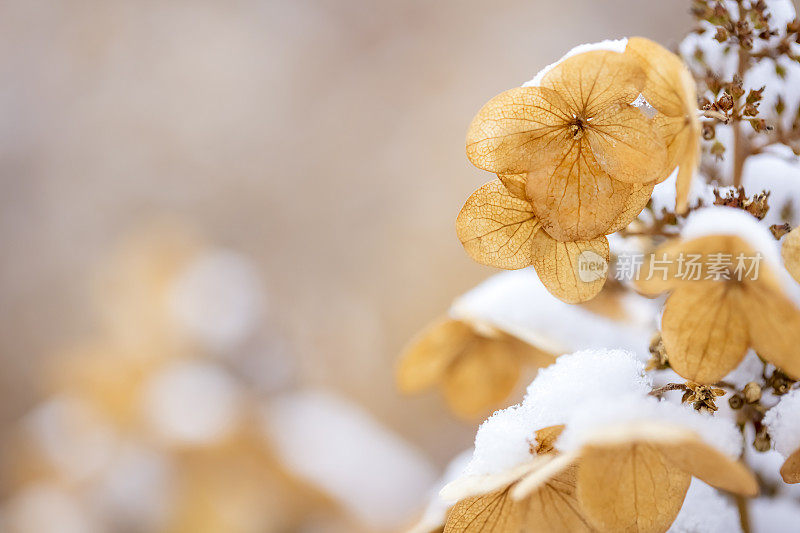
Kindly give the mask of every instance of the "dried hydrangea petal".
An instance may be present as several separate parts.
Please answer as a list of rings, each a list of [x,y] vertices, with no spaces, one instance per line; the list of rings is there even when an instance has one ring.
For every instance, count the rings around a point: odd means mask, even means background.
[[[625,54],[637,57],[646,74],[646,83],[642,96],[660,113],[655,119],[669,152],[666,176],[677,166],[679,170],[677,178],[676,211],[683,214],[688,207],[687,202],[691,186],[691,181],[699,159],[700,123],[696,116],[697,102],[695,82],[690,72],[680,58],[653,41],[643,38],[636,37],[629,39]]]
[[[592,524],[601,531],[648,533],[659,533],[667,530],[679,512],[692,477],[669,462],[653,443],[632,443],[625,446],[602,447],[591,446],[584,450],[578,472],[577,491],[584,513]]]
[[[444,533],[502,533],[523,531],[522,527],[525,522],[526,506],[524,502],[516,502],[510,499],[509,494],[510,488],[506,488],[488,494],[467,498],[460,501],[450,510]]]
[[[662,319],[662,336],[668,359],[673,370],[686,379],[705,384],[716,383],[736,367],[743,358],[748,348],[747,324],[741,303],[742,293],[740,288],[724,283],[714,283],[701,286],[679,287],[668,297]]]
[[[460,355],[475,336],[470,326],[461,321],[449,319],[444,319],[437,322],[422,332],[420,336],[414,339],[402,354],[397,371],[397,383],[400,390],[405,393],[414,393],[433,386],[441,381],[448,366]]]
[[[544,231],[540,231],[533,238],[533,265],[543,284],[553,295],[568,303],[577,303],[589,300],[599,293],[606,281],[606,272],[598,270],[580,270],[590,268],[591,263],[600,267],[603,263],[607,266],[610,257],[608,240],[603,236],[588,241],[562,242],[555,240]]]
[[[527,173],[522,173],[520,174],[499,174],[498,178],[503,184],[512,196],[520,199],[527,200],[526,191],[525,192],[527,181]]]
[[[597,163],[585,138],[563,144],[563,151],[544,161],[529,174],[526,192],[535,213],[548,233],[554,238],[561,241],[589,240],[606,234],[626,208],[626,204],[634,189],[633,185],[612,179]]]
[[[542,79],[540,87],[556,90],[568,105],[567,110],[571,116],[580,114],[591,118],[610,106],[618,104],[630,104],[636,99],[644,87],[646,79],[645,74],[636,61],[621,53],[605,50],[594,50],[572,56],[564,60],[551,69]]]
[[[649,201],[656,183],[651,181],[650,183],[634,184],[630,195],[625,202],[622,212],[616,218],[608,230],[609,234],[625,229],[630,223],[638,217]]]
[[[800,483],[800,449],[798,449],[787,458],[781,467],[780,473],[785,483],[792,484]]]
[[[586,133],[592,152],[600,167],[614,179],[628,183],[645,183],[666,178],[669,174],[667,167],[667,150],[655,123],[640,110],[627,104],[617,104],[605,108],[594,116]]]
[[[758,354],[779,368],[793,379],[800,379],[800,358],[797,353],[800,345],[800,312],[793,302],[760,279],[758,282],[752,282],[746,287],[747,299],[744,305],[751,345]]]
[[[757,480],[750,470],[740,462],[732,459],[702,441],[698,438],[684,442],[658,445],[659,449],[669,461],[682,470],[719,489],[748,496],[756,496],[759,490]]]
[[[484,414],[489,410],[496,407],[509,396],[519,378],[520,372],[520,364],[514,353],[510,351],[505,343],[481,337],[473,340],[471,345],[451,366],[443,377],[443,391],[449,406],[456,414],[465,418],[472,418]]]
[[[475,260],[486,265],[507,269],[517,269],[529,266],[533,260],[532,242],[541,225],[534,214],[531,204],[525,200],[514,197],[498,178],[473,193],[462,208],[456,220],[457,234],[468,254]]]
[[[478,112],[468,129],[466,148],[468,158],[475,166],[484,170],[501,174],[523,173],[529,171],[542,150],[546,150],[555,134],[563,129],[571,117],[566,113],[567,105],[555,91],[539,87],[519,87],[504,92],[494,97]]]
[[[800,282],[800,227],[793,229],[785,238],[782,245],[781,252],[785,267],[796,281]]]

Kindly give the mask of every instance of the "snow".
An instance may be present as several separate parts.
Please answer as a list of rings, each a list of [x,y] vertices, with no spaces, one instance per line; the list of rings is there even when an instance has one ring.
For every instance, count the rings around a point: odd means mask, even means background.
[[[723,379],[724,382],[730,383],[740,390],[748,383],[754,381],[760,381],[762,373],[764,369],[764,364],[758,356],[753,350],[749,350],[740,364]]]
[[[770,146],[769,151],[749,157],[745,163],[742,183],[748,196],[759,193],[763,190],[770,191],[769,201],[770,209],[761,223],[765,225],[779,224],[787,222],[793,227],[800,224],[800,160],[787,146],[781,145]],[[781,216],[784,210],[791,211],[791,216],[785,219]]]
[[[741,531],[738,511],[731,501],[722,494],[710,486],[697,479],[693,478],[680,512],[667,533],[737,533]]]
[[[239,422],[242,398],[234,379],[221,368],[213,364],[197,361],[177,361],[168,365],[144,384],[141,407],[144,419],[155,436],[169,445],[205,445],[217,443],[230,435]]]
[[[796,500],[785,498],[770,498],[762,497],[750,501],[750,519],[754,533],[770,533],[795,531],[798,523],[800,523],[800,507]]]
[[[651,205],[654,212],[659,215],[664,208],[670,212],[674,211],[676,199],[676,186],[678,169],[676,168],[668,178],[655,186],[651,198]],[[688,197],[688,203],[691,207],[701,200],[705,206],[713,205],[715,199],[712,186],[699,179],[697,174],[695,174],[691,185],[690,193]]]
[[[742,448],[742,441],[740,433],[732,421],[705,413],[699,412],[687,405],[661,401],[651,396],[629,394],[586,403],[571,418],[561,437],[558,441],[558,448],[566,451],[577,450],[607,428],[619,427],[646,422],[693,431],[707,444],[732,458],[737,458]]]
[[[654,330],[657,308],[652,301],[632,293],[623,298],[624,307],[635,311],[627,322],[616,321],[592,312],[581,306],[564,303],[547,291],[532,268],[496,274],[457,299],[450,308],[450,317],[477,324],[487,324],[527,342],[545,351],[556,354],[567,353],[590,348],[622,348],[635,352],[641,357],[647,357],[650,338]]]
[[[358,406],[334,394],[322,391],[306,390],[278,397],[265,408],[263,420],[264,433],[285,467],[300,478],[322,490],[372,530],[389,530],[399,528],[424,505],[425,496],[436,480],[435,470],[428,460],[398,436],[380,424]]]
[[[780,402],[766,413],[764,420],[773,443],[775,449],[785,457],[787,457],[800,447],[800,390],[796,389],[781,397]]]
[[[586,408],[590,404],[605,403],[620,394],[645,395],[651,390],[651,382],[644,372],[644,364],[631,353],[620,350],[586,350],[562,356],[553,365],[540,370],[536,378],[529,387],[522,403],[497,412],[481,425],[476,435],[474,455],[467,469],[467,475],[477,475],[501,472],[523,463],[531,458],[530,448],[535,442],[535,431],[553,425],[571,423],[577,413]]]
[[[557,61],[545,67],[536,74],[534,78],[522,85],[524,87],[531,87],[539,86],[543,77],[551,70],[560,63],[570,57],[583,53],[596,50],[606,50],[623,53],[627,45],[628,39],[624,38],[616,40],[604,40],[600,42],[583,44],[577,46],[571,49]]]
[[[224,250],[216,250],[202,255],[189,264],[174,283],[171,289],[169,300],[171,313],[178,326],[186,335],[212,350],[221,351],[236,347],[252,332],[260,316],[261,308],[261,287],[253,265],[239,254]]]
[[[442,488],[452,481],[460,477],[464,472],[473,454],[473,450],[469,449],[459,454],[448,464],[443,475],[436,484],[435,490],[430,492],[430,500],[420,520],[406,533],[429,533],[436,530],[445,524],[447,512],[453,504],[441,497],[439,493]]]

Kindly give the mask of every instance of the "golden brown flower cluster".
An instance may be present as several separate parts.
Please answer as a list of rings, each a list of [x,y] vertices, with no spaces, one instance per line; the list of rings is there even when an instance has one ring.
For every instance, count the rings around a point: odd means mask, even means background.
[[[458,480],[445,488],[444,494],[457,497],[465,493],[448,515],[444,533],[497,532],[513,533],[566,531],[575,532],[664,532],[673,523],[683,504],[692,475],[719,489],[751,496],[758,493],[758,482],[747,468],[706,443],[693,431],[669,424],[640,422],[609,427],[597,432],[576,451],[560,453],[555,445],[565,426],[551,426],[537,431],[531,461],[505,472],[480,478]]]
[[[694,81],[680,59],[656,43],[642,38],[629,39],[625,51],[591,50],[564,59],[543,75],[538,86],[517,87],[492,98],[479,112],[468,129],[467,154],[472,164],[499,176],[473,193],[457,217],[457,233],[469,255],[478,262],[505,269],[517,269],[533,265],[546,287],[560,299],[572,303],[590,300],[601,290],[605,276],[586,277],[579,274],[579,256],[587,252],[608,262],[609,254],[607,235],[624,228],[639,214],[649,200],[653,187],[678,167],[678,210],[685,208],[689,185],[697,160],[699,136]]]

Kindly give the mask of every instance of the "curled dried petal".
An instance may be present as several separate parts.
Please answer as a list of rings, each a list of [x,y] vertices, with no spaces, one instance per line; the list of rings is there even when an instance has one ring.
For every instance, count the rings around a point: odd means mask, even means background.
[[[406,347],[401,356],[396,376],[398,388],[405,393],[415,393],[430,387],[440,382],[449,366],[465,349],[475,336],[470,326],[461,321],[447,318],[438,321],[426,329]]]
[[[782,245],[781,252],[785,266],[794,279],[800,283],[800,227],[794,229],[785,237]]]
[[[800,449],[797,449],[787,458],[781,467],[780,473],[785,483],[792,484],[800,483]]]
[[[800,379],[800,357],[797,350],[800,345],[800,312],[793,302],[771,285],[761,280],[745,285],[746,301],[743,306],[752,347],[762,357],[772,363],[793,379]]]
[[[758,482],[753,473],[740,462],[730,458],[698,438],[679,443],[659,444],[658,448],[670,462],[682,470],[719,489],[748,496],[754,496],[758,494]]]
[[[526,194],[527,173],[522,173],[520,174],[499,174],[498,178],[503,184],[512,196],[524,200],[528,201]]]
[[[496,407],[509,396],[518,380],[520,373],[520,361],[505,342],[486,338],[477,338],[454,362],[445,374],[443,380],[443,392],[450,408],[458,415],[465,418],[472,418],[485,414],[489,410]]]

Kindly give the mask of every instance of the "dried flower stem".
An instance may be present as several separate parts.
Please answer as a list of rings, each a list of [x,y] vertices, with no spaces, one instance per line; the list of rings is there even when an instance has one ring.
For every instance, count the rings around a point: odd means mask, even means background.
[[[733,127],[733,187],[741,187],[742,183],[742,174],[744,170],[744,163],[747,158],[749,149],[748,142],[742,130],[741,111],[741,105],[738,98],[734,106],[733,119],[732,123]],[[739,45],[739,66],[737,73],[740,79],[744,79],[744,75],[750,61],[750,53]]]
[[[751,533],[752,531],[750,524],[749,505],[748,498],[744,496],[740,495],[735,495],[735,502],[739,513],[740,521],[740,525],[743,533]]]
[[[732,125],[734,136],[733,187],[740,187],[742,183],[744,163],[748,156],[749,145],[742,129],[742,112],[741,97],[735,99],[732,115]],[[749,66],[750,60],[750,52],[740,43],[738,47],[738,58],[737,75],[739,80],[743,80]],[[739,15],[739,20],[744,20],[745,12],[741,0],[737,0]]]

